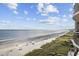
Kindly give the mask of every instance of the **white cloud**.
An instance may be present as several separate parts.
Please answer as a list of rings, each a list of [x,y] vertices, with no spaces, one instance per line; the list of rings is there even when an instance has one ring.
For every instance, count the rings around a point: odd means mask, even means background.
[[[59,25],[60,23],[64,25],[67,21],[68,23],[68,19],[66,18],[54,17],[49,17],[46,19],[41,19],[39,22],[43,24],[54,25]]]
[[[34,18],[28,18],[30,17],[26,18],[26,21],[31,21],[29,20],[33,21],[36,21],[38,19]]]
[[[14,14],[18,14],[18,13],[15,9],[13,12]]]
[[[40,23],[47,24],[55,24],[60,23],[60,18],[58,17],[48,17],[48,19],[40,20]]]
[[[43,7],[44,9],[44,4],[43,3],[39,3],[38,6],[38,11],[41,12],[42,12]]]
[[[72,12],[73,10],[73,8],[70,8],[69,11]]]
[[[25,15],[29,14],[28,13],[28,11],[24,11]]]
[[[18,4],[16,3],[8,3],[7,5],[10,9],[15,10],[17,9]]]
[[[13,11],[14,14],[18,14],[17,8],[18,4],[16,3],[7,3],[6,6]]]
[[[44,5],[43,3],[39,3],[37,7],[37,8],[40,13],[44,13],[45,12]]]
[[[69,17],[72,18],[74,16],[70,14]]]
[[[27,28],[27,25],[20,25],[19,23],[19,26],[17,22],[13,22],[9,20],[0,20],[0,29],[22,29]]]
[[[8,20],[0,20],[0,29],[3,29],[10,28],[11,25],[12,27],[12,22],[11,22]]]
[[[48,5],[46,9],[47,13],[52,12],[54,12],[59,13],[58,9],[54,6],[52,5]]]
[[[65,18],[62,20],[65,22],[69,21]]]
[[[0,20],[0,24],[4,24],[5,25],[9,23],[10,23],[10,21],[4,20]]]
[[[61,17],[65,18],[68,16],[64,15]]]
[[[39,3],[37,7],[39,13],[41,13],[41,15],[45,15],[44,16],[48,14],[49,13],[55,13],[53,12],[58,13],[59,13],[59,10],[54,6],[50,4],[40,3]]]
[[[42,16],[47,16],[47,13],[41,13]]]

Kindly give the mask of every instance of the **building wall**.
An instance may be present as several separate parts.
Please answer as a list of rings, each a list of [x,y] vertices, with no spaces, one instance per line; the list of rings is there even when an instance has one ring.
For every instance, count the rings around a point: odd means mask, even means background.
[[[79,10],[79,3],[76,3],[74,6],[74,13],[78,12]]]
[[[79,48],[79,3],[75,3],[74,8],[74,12],[73,19],[75,22],[75,32],[73,38],[74,41],[76,45],[74,46]],[[74,45],[74,44],[73,43],[73,45]]]

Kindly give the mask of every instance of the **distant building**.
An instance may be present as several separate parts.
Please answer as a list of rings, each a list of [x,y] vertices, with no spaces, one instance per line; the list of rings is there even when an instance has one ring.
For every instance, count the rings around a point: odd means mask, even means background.
[[[71,40],[73,44],[75,47],[75,54],[73,55],[76,55],[78,53],[79,49],[79,3],[75,3],[74,8],[74,13],[73,18],[75,22],[75,32],[72,40]]]

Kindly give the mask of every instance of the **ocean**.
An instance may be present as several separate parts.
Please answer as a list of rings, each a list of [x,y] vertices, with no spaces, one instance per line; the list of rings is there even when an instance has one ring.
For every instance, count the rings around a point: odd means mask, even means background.
[[[0,30],[0,43],[7,42],[8,41],[12,42],[10,41],[20,41],[21,39],[21,41],[25,40],[28,41],[32,41],[37,40],[35,41],[43,40],[48,38],[57,36],[58,35],[63,33],[64,32],[66,31],[58,32],[60,31],[56,31],[50,30],[52,31],[48,30]]]

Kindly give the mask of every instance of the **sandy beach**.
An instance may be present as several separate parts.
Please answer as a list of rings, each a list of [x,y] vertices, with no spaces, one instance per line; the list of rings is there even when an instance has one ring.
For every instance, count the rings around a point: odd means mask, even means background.
[[[22,56],[27,53],[35,49],[37,49],[41,47],[43,45],[47,43],[53,41],[51,40],[55,40],[55,38],[49,38],[51,39],[44,40],[37,42],[33,41],[29,42],[17,43],[19,44],[15,43],[11,44],[13,46],[9,46],[5,48],[0,49],[0,56]]]
[[[66,34],[68,32],[64,32],[66,33],[63,33],[54,37],[51,37],[50,39],[50,37],[47,39],[39,41],[28,41],[20,42],[16,42],[5,44],[1,46],[0,47],[0,56],[23,56],[27,53],[35,49],[38,49],[39,47],[39,50],[41,46],[47,43],[49,43],[53,40],[54,40],[59,37]]]

